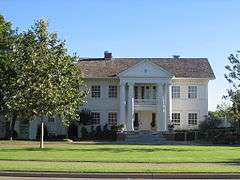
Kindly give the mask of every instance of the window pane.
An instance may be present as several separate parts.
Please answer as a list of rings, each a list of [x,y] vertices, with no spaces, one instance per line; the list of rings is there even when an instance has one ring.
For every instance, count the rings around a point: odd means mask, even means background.
[[[188,116],[188,124],[191,125],[197,125],[197,113],[189,113]]]
[[[109,97],[112,98],[116,98],[117,96],[117,86],[109,86]]]
[[[197,86],[188,86],[188,98],[197,98]]]
[[[110,126],[117,126],[117,113],[115,112],[111,112],[109,113],[108,114],[108,122]]]
[[[92,91],[92,97],[95,98],[100,98],[100,86],[92,86],[91,93]]]
[[[172,86],[172,98],[180,98],[180,86]]]
[[[180,126],[180,113],[172,113],[172,120],[174,125],[179,126]]]
[[[92,112],[91,115],[92,124],[95,125],[96,124],[100,124],[100,113],[96,112]]]

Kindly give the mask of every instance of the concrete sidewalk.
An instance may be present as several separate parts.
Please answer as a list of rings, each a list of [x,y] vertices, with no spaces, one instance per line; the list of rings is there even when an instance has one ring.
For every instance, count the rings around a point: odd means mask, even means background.
[[[75,173],[55,172],[31,172],[11,171],[0,171],[0,176],[15,177],[38,177],[59,178],[107,178],[111,179],[116,178],[123,178],[142,179],[240,179],[240,173]]]

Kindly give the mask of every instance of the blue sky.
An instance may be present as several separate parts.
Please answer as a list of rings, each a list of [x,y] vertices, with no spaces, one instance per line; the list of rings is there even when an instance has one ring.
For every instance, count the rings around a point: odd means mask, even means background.
[[[43,0],[39,1],[25,0],[0,0],[0,14],[4,15],[7,20],[12,22],[15,27],[19,27],[20,30],[26,30],[32,25],[36,19],[43,18],[48,19],[50,26],[50,30],[58,33],[60,38],[66,40],[68,49],[71,53],[75,52],[82,57],[99,57],[103,56],[103,51],[108,50],[112,52],[114,57],[170,57],[174,54],[178,54],[182,57],[208,57],[217,79],[209,83],[209,109],[214,110],[217,104],[221,103],[222,99],[222,95],[226,93],[226,90],[229,86],[223,76],[225,72],[224,66],[228,63],[227,57],[231,53],[235,53],[237,49],[240,49],[240,32],[239,13],[240,1],[236,0],[163,0],[78,0]]]

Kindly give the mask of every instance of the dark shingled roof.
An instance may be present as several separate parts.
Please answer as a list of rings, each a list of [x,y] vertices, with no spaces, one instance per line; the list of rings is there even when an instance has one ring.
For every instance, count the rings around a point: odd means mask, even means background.
[[[215,76],[207,58],[180,58],[176,59],[170,58],[114,58],[111,60],[104,60],[104,58],[90,58],[86,59],[79,59],[78,63],[85,78],[90,78],[113,77],[118,75],[119,73],[140,62],[143,60],[148,60],[163,68],[168,71],[176,77],[179,78],[205,78],[214,79]]]

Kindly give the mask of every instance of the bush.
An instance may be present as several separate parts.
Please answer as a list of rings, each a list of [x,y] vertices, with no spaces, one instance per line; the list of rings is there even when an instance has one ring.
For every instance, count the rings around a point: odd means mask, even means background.
[[[101,126],[97,126],[96,129],[96,136],[95,134],[96,138],[100,138],[101,140],[102,136],[103,133],[102,132]]]
[[[81,134],[82,134],[81,138],[84,139],[85,139],[89,138],[89,134],[86,128],[84,127],[82,127],[81,130]]]
[[[176,131],[175,134],[175,140],[178,141],[185,141],[185,133],[186,135],[186,139],[187,141],[191,141],[195,140],[195,133],[200,133],[197,131],[186,130],[184,131]]]

